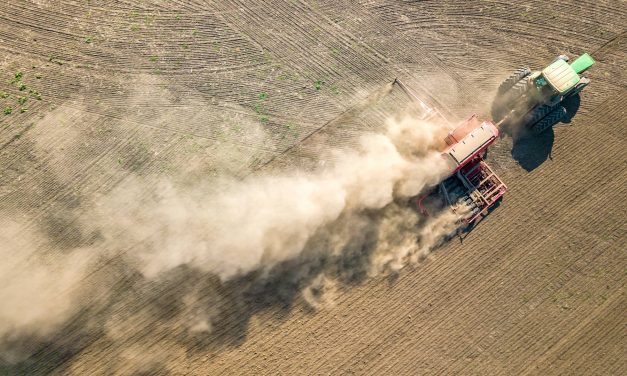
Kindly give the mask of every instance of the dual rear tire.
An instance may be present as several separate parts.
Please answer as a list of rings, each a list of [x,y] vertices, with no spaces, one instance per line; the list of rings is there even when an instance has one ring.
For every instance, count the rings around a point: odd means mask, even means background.
[[[525,92],[526,88],[526,83],[523,79],[532,73],[528,67],[522,67],[513,72],[510,76],[501,83],[497,91],[497,94],[493,102],[491,111],[493,120],[497,122],[501,120],[510,112],[513,102]]]
[[[516,108],[518,103],[521,99],[527,90],[527,81],[523,79],[532,73],[528,67],[524,67],[516,70],[506,79],[502,82],[497,91],[497,95],[492,105],[492,111],[493,120],[497,122],[506,117],[510,112]],[[520,120],[526,126],[535,134],[540,134],[564,118],[566,114],[566,109],[559,104],[555,106],[542,105],[538,106]]]

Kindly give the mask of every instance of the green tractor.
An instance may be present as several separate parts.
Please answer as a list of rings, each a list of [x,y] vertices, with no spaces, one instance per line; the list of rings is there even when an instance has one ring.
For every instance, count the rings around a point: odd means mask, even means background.
[[[586,52],[569,65],[567,56],[561,55],[548,66],[541,71],[532,71],[528,68],[521,68],[517,70],[509,77],[501,83],[492,106],[492,114],[495,122],[502,121],[510,124],[517,123],[527,127],[535,134],[539,134],[566,117],[567,111],[562,102],[566,99],[577,95],[583,88],[589,84],[590,80],[579,75],[593,65],[595,60]]]

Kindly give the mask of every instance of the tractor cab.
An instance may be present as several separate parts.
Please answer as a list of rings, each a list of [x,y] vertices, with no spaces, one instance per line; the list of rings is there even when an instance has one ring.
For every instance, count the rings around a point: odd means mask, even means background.
[[[534,72],[530,78],[533,82],[535,87],[542,93],[544,97],[550,97],[556,95],[565,95],[579,84],[582,79],[579,75],[592,66],[595,62],[590,55],[584,54],[576,59],[572,64],[568,64],[568,57],[562,55],[540,72]]]
[[[577,73],[568,62],[562,59],[558,59],[544,69],[542,71],[540,76],[536,80],[536,85],[545,83],[557,94],[562,95],[566,93],[574,87],[579,82],[580,78]]]

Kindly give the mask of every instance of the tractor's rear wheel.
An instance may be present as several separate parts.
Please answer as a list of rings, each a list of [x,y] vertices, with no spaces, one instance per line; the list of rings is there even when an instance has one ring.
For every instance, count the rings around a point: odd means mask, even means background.
[[[535,123],[531,123],[530,125],[532,132],[536,134],[540,134],[560,121],[566,116],[567,110],[562,106],[559,105],[551,111],[545,116]],[[547,106],[541,106],[544,107],[549,107]]]
[[[493,102],[491,111],[494,121],[499,121],[506,116],[510,109],[512,103],[526,91],[526,81],[522,80],[531,73],[530,69],[526,67],[518,69],[500,84],[495,98]]]
[[[513,73],[506,79],[501,83],[497,91],[497,96],[503,94],[513,87],[513,86],[523,78],[529,75],[532,71],[527,67],[523,67],[518,69]]]
[[[531,129],[534,129],[535,125],[550,113],[559,107],[559,105],[555,106],[542,105],[537,107],[525,116],[523,120],[524,125],[525,125]]]

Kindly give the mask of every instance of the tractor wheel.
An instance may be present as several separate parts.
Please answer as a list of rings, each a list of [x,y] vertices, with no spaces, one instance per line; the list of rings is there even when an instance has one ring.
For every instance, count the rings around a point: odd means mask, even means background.
[[[522,122],[531,129],[533,129],[537,123],[550,113],[559,107],[559,105],[555,106],[542,105],[537,107],[532,111],[525,116]]]
[[[557,106],[557,108],[553,109],[549,114],[545,116],[539,121],[531,125],[532,132],[536,134],[540,134],[560,121],[564,118],[567,112],[565,108],[561,106]]]
[[[528,67],[524,67],[518,69],[506,79],[501,83],[497,91],[497,96],[502,95],[514,86],[518,82],[523,78],[527,76],[531,73],[530,69]]]
[[[506,80],[501,85],[492,105],[492,115],[494,121],[499,121],[507,115],[512,109],[516,108],[516,101],[518,101],[528,89],[527,84],[527,80],[525,80],[526,75],[523,75],[521,79],[512,84]],[[501,92],[501,89],[507,87],[506,91]],[[521,69],[521,76],[524,72]],[[510,78],[515,76],[513,74]]]

